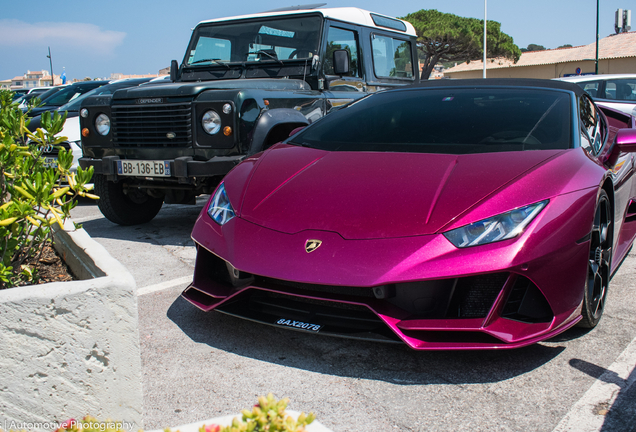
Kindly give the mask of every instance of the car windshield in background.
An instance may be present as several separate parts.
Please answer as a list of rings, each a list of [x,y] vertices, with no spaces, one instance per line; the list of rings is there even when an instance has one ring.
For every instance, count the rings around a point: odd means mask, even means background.
[[[572,142],[571,109],[570,96],[567,92],[509,87],[503,88],[464,88],[452,87],[439,89],[409,89],[378,93],[360,100],[328,116],[292,137],[289,143],[332,151],[372,151],[458,154],[570,148]]]
[[[234,62],[259,61],[276,61],[292,59],[310,59],[318,52],[319,39],[322,23],[322,19],[318,16],[306,16],[289,18],[252,21],[243,21],[234,23],[212,24],[197,27],[185,62],[186,66],[198,66],[221,65]]]
[[[42,99],[45,107],[58,107],[63,105],[73,100],[83,94],[89,91],[93,88],[97,87],[101,84],[96,84],[92,87],[80,86],[76,86],[72,85],[64,88],[46,99]]]
[[[15,101],[19,103],[23,102],[27,102],[32,99],[37,98],[43,101],[50,97],[65,87],[54,87],[43,92],[41,93],[33,93],[26,94],[22,96],[18,99]]]

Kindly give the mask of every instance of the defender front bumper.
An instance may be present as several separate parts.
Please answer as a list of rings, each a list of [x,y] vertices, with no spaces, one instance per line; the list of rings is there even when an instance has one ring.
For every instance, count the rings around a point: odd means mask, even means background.
[[[226,174],[243,159],[246,155],[239,155],[235,156],[220,156],[214,157],[206,161],[198,161],[189,156],[180,157],[172,160],[168,160],[170,167],[171,177],[183,180],[194,177],[208,177],[221,176]],[[107,176],[108,181],[115,181],[119,177],[117,165],[117,161],[122,160],[119,156],[107,156],[100,159],[95,158],[83,157],[79,159],[79,164],[84,170],[93,165],[95,174],[101,174]]]

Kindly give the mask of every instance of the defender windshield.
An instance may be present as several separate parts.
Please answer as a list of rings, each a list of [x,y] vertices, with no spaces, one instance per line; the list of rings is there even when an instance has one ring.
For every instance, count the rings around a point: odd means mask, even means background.
[[[439,89],[415,89],[384,92],[371,95],[327,116],[291,138],[288,143],[332,151],[374,151],[461,154],[529,150],[566,149],[571,147],[572,123],[570,95],[566,92],[527,88],[462,88],[455,87]]]
[[[288,18],[266,19],[202,25],[196,28],[188,52],[184,61],[186,66],[211,65],[223,65],[234,62],[248,62],[257,61],[278,62],[290,59],[311,59],[318,51],[322,20],[321,16],[296,16]]]

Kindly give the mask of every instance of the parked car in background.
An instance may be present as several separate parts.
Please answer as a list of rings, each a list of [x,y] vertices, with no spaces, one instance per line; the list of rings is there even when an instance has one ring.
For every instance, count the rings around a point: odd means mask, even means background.
[[[72,101],[53,110],[62,113],[66,112],[67,118],[63,129],[59,135],[67,137],[67,140],[61,144],[62,147],[72,151],[73,155],[73,164],[71,168],[71,172],[76,171],[78,164],[78,159],[82,156],[81,143],[81,134],[79,122],[79,110],[83,99],[90,96],[110,95],[116,90],[125,88],[138,86],[151,80],[151,78],[139,78],[137,79],[125,79],[114,81],[110,83],[93,89],[81,95],[76,97]],[[45,163],[52,164],[56,162],[59,149],[58,147],[51,146],[44,149],[42,155],[45,159]],[[41,126],[41,114],[32,118],[28,126],[29,130],[34,131]]]
[[[15,100],[25,95],[29,92],[29,89],[24,89],[20,88],[22,89],[18,89],[10,90],[14,93],[13,98],[13,100]]]
[[[575,83],[582,87],[597,103],[632,115],[636,115],[636,74],[606,74],[602,75],[590,75],[558,78],[558,80]]]
[[[18,103],[20,108],[24,111],[27,107],[30,101],[36,98],[41,99],[39,100],[45,99],[51,96],[66,86],[57,86],[53,87],[42,87],[43,90],[39,91],[28,91],[17,98],[13,100]],[[35,89],[30,89],[32,90],[41,89],[37,88]]]
[[[100,81],[86,81],[74,83],[64,87],[51,95],[44,93],[40,97],[42,105],[33,109],[28,114],[33,117],[46,111],[50,111],[56,109],[93,89],[109,83],[111,81],[102,80]],[[22,110],[26,111],[26,108]]]
[[[636,132],[633,116],[597,106],[581,88],[570,83],[542,80],[441,80],[372,94],[331,114],[263,152],[250,156],[224,177],[198,218],[191,235],[198,249],[192,284],[181,295],[203,311],[213,310],[281,328],[337,336],[403,343],[417,350],[517,348],[547,339],[577,324],[587,328],[595,327],[601,318],[611,278],[631,248],[636,232],[636,177],[633,170]]]

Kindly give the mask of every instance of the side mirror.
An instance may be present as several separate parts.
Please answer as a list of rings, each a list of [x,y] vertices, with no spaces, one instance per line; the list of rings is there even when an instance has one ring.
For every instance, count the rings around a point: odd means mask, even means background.
[[[333,60],[334,74],[342,76],[349,74],[349,68],[350,60],[349,51],[340,49],[342,50],[335,50],[333,53]]]
[[[629,128],[625,128],[618,131],[616,137],[616,145],[621,152],[636,152],[636,129]]]
[[[170,69],[170,80],[171,82],[175,82],[177,78],[178,70],[178,63],[176,60],[172,60],[171,62]]]

